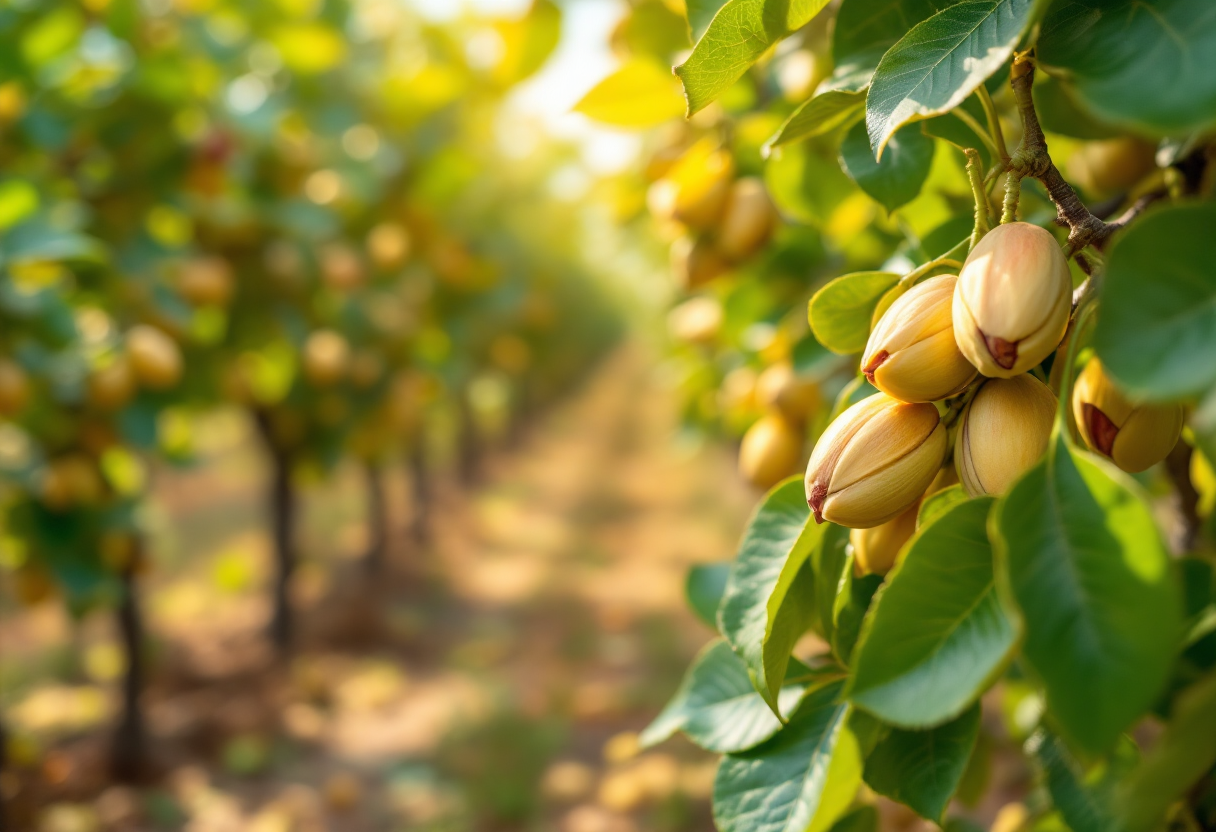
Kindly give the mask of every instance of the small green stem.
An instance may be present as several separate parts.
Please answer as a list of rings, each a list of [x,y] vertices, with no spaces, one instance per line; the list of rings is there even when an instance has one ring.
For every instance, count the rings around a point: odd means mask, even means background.
[[[1016,221],[1021,191],[1021,175],[1012,170],[1007,177],[1003,208],[1000,223],[1004,224]]]
[[[975,203],[975,223],[971,238],[970,246],[973,250],[979,241],[990,229],[989,205],[987,195],[983,182],[979,152],[969,147],[966,152],[968,161],[966,167]]]
[[[983,126],[969,113],[960,107],[956,107],[951,113],[971,129],[981,140],[991,153],[994,159],[1005,159],[1004,149],[998,146],[995,140]]]
[[[1008,162],[1010,157],[1007,151],[1007,146],[1000,121],[998,112],[989,92],[985,86],[981,84],[977,89],[977,95],[985,112],[990,133],[999,151],[998,155],[1001,161]]]

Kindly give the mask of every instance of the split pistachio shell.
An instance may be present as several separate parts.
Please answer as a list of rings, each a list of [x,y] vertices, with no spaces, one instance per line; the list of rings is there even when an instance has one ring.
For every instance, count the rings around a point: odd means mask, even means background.
[[[803,438],[801,432],[778,413],[772,412],[765,415],[751,426],[744,436],[740,447],[739,462],[740,471],[747,480],[758,487],[766,489],[796,472],[801,461]]]
[[[858,575],[873,574],[884,575],[894,567],[905,544],[914,534],[921,501],[917,501],[897,517],[878,526],[866,529],[853,529],[850,533],[850,541],[854,551],[854,570]]]
[[[984,383],[964,411],[955,440],[955,461],[961,483],[970,496],[1002,494],[1027,470],[1041,458],[1049,443],[1057,402],[1056,397],[1047,386],[1031,375],[1025,374],[1009,379],[992,379]]]
[[[1049,232],[1028,223],[1015,222],[998,226],[987,234],[971,252],[960,272],[953,299],[953,325],[958,348],[985,377],[1011,378],[1032,369],[1056,349],[1066,330],[1071,303],[1071,277],[1061,248]]]
[[[1074,418],[1084,441],[1089,448],[1110,458],[1123,470],[1133,474],[1144,471],[1167,456],[1180,437],[1184,413],[1180,404],[1136,404],[1123,393],[1106,373],[1099,360],[1095,358],[1090,360],[1078,378],[1073,390],[1072,403]]]
[[[976,375],[976,368],[960,351],[955,340],[952,312],[957,276],[943,275],[919,283],[897,299],[883,315],[871,333],[863,355],[861,369],[871,383],[888,395],[906,402],[929,402],[943,399],[961,392]]]
[[[946,433],[934,405],[923,403],[905,403],[881,393],[853,405],[832,422],[817,443],[808,465],[805,481],[806,497],[817,522],[829,521],[852,528],[872,528],[895,518],[921,497],[941,466],[947,447]]]

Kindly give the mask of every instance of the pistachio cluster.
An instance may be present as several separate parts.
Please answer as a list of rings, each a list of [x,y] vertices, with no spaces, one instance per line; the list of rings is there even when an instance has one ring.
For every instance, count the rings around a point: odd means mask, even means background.
[[[796,373],[789,362],[778,362],[767,367],[756,380],[754,388],[755,403],[764,410],[764,415],[752,425],[744,435],[740,446],[739,470],[748,481],[761,488],[768,488],[797,471],[802,460],[806,421],[819,407],[821,396],[817,385]]]
[[[975,246],[957,275],[939,275],[913,286],[891,303],[873,327],[859,369],[880,392],[851,406],[831,423],[815,447],[805,476],[806,497],[817,522],[828,520],[854,529],[851,537],[858,571],[884,573],[894,565],[903,546],[915,529],[918,508],[925,495],[946,485],[940,473],[951,449],[958,480],[969,495],[1000,494],[1041,457],[1048,443],[1058,403],[1049,387],[1029,372],[1058,348],[1067,327],[1071,304],[1071,279],[1063,251],[1049,232],[1028,223],[1012,222],[993,229]],[[1111,424],[1129,425],[1159,417],[1133,416],[1130,410],[1109,406]],[[1120,462],[1122,446],[1110,455]],[[949,407],[936,404],[953,398]]]

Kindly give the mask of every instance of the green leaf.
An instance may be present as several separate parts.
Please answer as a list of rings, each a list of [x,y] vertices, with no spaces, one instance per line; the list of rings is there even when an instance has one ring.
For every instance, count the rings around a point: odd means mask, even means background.
[[[955,717],[969,707],[1005,666],[1017,643],[1017,627],[1005,612],[994,585],[992,550],[987,538],[986,521],[993,499],[984,497],[957,504],[912,539],[902,562],[887,576],[887,584],[869,612],[854,654],[849,699],[889,723],[908,728],[932,727]]]
[[[717,611],[722,598],[731,568],[730,563],[713,563],[711,564],[697,564],[690,568],[685,583],[685,594],[688,604],[699,618],[711,627],[717,629]]]
[[[833,56],[837,66],[867,58],[871,72],[884,53],[917,24],[954,3],[958,0],[900,0],[894,3],[889,0],[843,0],[837,14],[833,34]]]
[[[1130,391],[1150,398],[1171,399],[1201,395],[1216,384],[1216,288],[1216,261],[1213,257],[1210,237],[1216,225],[1216,203],[1194,203],[1167,207],[1151,212],[1116,237],[1110,252],[1100,313],[1094,336],[1094,346],[1105,367]]]
[[[923,501],[918,513],[917,524],[918,529],[926,527],[956,504],[966,501],[968,497],[961,485],[957,484],[934,493]]]
[[[850,553],[844,567],[833,609],[834,626],[831,641],[833,651],[840,661],[846,665],[850,662],[866,614],[876,593],[883,583],[883,576],[872,574],[859,577],[853,572],[854,556]]]
[[[514,85],[538,71],[546,62],[560,41],[562,24],[562,12],[560,7],[550,0],[534,0],[528,14],[518,19],[501,21],[496,27],[503,44],[502,56],[493,73],[494,80],[502,86]]]
[[[690,116],[704,108],[739,79],[770,47],[807,23],[827,4],[828,0],[729,0],[717,13],[685,63],[674,69],[683,82]]]
[[[717,753],[741,752],[754,747],[774,735],[781,727],[781,723],[751,684],[746,666],[725,641],[717,639],[703,649],[689,669],[677,693],[656,719],[641,735],[642,746],[650,746],[665,740],[677,731],[682,731],[698,746]],[[806,682],[784,685],[777,698],[783,711],[793,711],[807,688]]]
[[[1182,795],[1207,771],[1216,763],[1216,675],[1211,675],[1184,691],[1178,698],[1165,731],[1145,757],[1141,765],[1130,777],[1120,803],[1120,815],[1128,832],[1147,832],[1155,827],[1172,802]]]
[[[764,144],[763,151],[767,154],[772,148],[800,141],[831,132],[846,124],[863,111],[865,98],[864,93],[844,90],[832,90],[812,97],[797,108],[786,120],[775,135]]]
[[[1054,805],[1073,832],[1107,832],[1118,827],[1104,802],[1086,785],[1084,772],[1060,739],[1044,730],[1039,730],[1026,744],[1027,751],[1035,760],[1042,773],[1043,780]]]
[[[891,138],[881,160],[876,162],[871,152],[865,123],[858,121],[847,133],[841,146],[840,153],[842,167],[863,191],[875,199],[889,211],[895,210],[918,196],[929,174],[935,149],[935,142],[916,127],[903,128]]]
[[[830,832],[879,832],[879,817],[877,809],[871,805],[861,805],[839,819],[831,828]]]
[[[976,96],[972,95],[951,111],[943,115],[928,119],[920,124],[922,132],[928,136],[943,139],[962,148],[974,148],[979,152],[984,168],[990,167],[992,160],[990,150],[981,137],[955,114],[961,109],[974,118],[979,124],[986,124],[986,116]]]
[[[0,246],[0,261],[8,263],[21,263],[47,261],[77,261],[104,262],[107,256],[106,250],[102,243],[95,238],[73,231],[57,228],[40,218],[33,218],[6,231]]]
[[[683,112],[684,105],[676,81],[665,68],[651,58],[635,57],[597,84],[575,105],[574,110],[602,123],[625,128],[641,128],[652,127],[679,117]]]
[[[816,599],[815,604],[819,614],[821,634],[830,645],[835,627],[835,604],[845,570],[851,563],[848,552],[850,529],[834,524],[827,524],[820,541],[811,554]]]
[[[1044,131],[1085,140],[1096,140],[1118,137],[1119,130],[1095,119],[1080,108],[1066,88],[1065,83],[1045,73],[1036,77],[1032,92],[1036,112]]]
[[[941,822],[947,805],[959,786],[978,737],[981,713],[977,703],[954,720],[932,729],[920,731],[893,729],[877,745],[866,761],[864,779],[877,792],[908,806],[923,817],[936,823]]]
[[[691,39],[694,43],[702,38],[714,17],[726,2],[726,0],[686,0],[686,11]]]
[[[1216,10],[1208,0],[1059,0],[1045,18],[1035,55],[1048,71],[1067,79],[1084,106],[1100,119],[1117,125],[1160,134],[1180,134],[1216,126]]]
[[[1084,749],[1098,754],[1110,748],[1120,733],[1150,706],[1165,684],[1180,636],[1180,606],[1165,549],[1149,508],[1130,479],[1095,456],[1072,450],[1061,435],[1056,436],[1044,460],[1028,471],[998,503],[991,522],[1002,576],[1021,611],[1025,629],[1024,658],[1045,684],[1048,709],[1066,737]]]
[[[806,559],[821,537],[822,528],[811,521],[801,477],[791,477],[770,491],[753,516],[743,538],[718,611],[719,630],[747,665],[754,686],[773,710],[780,715],[776,692],[782,684],[793,645],[810,626],[814,612],[812,574]]]
[[[841,276],[831,281],[816,292],[809,302],[808,312],[811,328],[820,343],[838,354],[853,354],[861,351],[868,340],[873,312],[881,297],[898,283],[900,275],[889,272],[860,272]]]
[[[822,226],[826,224],[835,208],[846,198],[856,192],[856,187],[840,168],[833,151],[829,156],[824,149],[815,147],[813,143],[787,145],[774,152],[765,166],[764,177],[771,196],[783,215],[813,226]]]
[[[963,0],[916,25],[884,55],[875,72],[867,97],[867,127],[871,146],[878,159],[896,131],[907,122],[942,114],[961,104],[973,91],[1008,60],[1031,19],[1034,0]]]
[[[801,832],[828,828],[848,806],[860,781],[861,753],[858,740],[848,728],[849,706],[838,699],[844,683],[838,681],[808,693],[786,726],[773,739],[746,753],[725,756],[718,770],[713,791],[713,813],[719,832]]]

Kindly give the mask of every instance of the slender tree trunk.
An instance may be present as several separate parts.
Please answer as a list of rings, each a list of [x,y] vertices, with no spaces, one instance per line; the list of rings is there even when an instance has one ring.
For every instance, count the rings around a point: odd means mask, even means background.
[[[429,540],[429,528],[428,519],[431,503],[430,482],[423,439],[420,434],[411,445],[408,464],[413,502],[412,530],[417,543],[424,544]]]
[[[388,540],[388,517],[383,466],[373,462],[366,462],[364,467],[367,493],[367,511],[368,547],[364,560],[366,571],[373,576],[383,574]]]
[[[294,634],[294,620],[291,607],[290,592],[291,581],[296,565],[294,530],[297,501],[292,479],[292,459],[290,453],[276,446],[270,427],[268,414],[259,410],[254,414],[271,460],[271,478],[268,494],[268,509],[270,517],[275,568],[274,582],[272,589],[273,607],[270,625],[270,635],[273,645],[280,656],[287,655],[292,645]]]
[[[121,699],[121,714],[111,750],[111,768],[113,776],[120,781],[127,782],[138,780],[146,769],[146,734],[141,701],[145,672],[145,662],[143,650],[144,632],[141,612],[139,607],[135,574],[136,563],[132,563],[123,570],[120,577],[120,601],[116,612],[120,638],[126,660],[126,669],[122,680]]]

